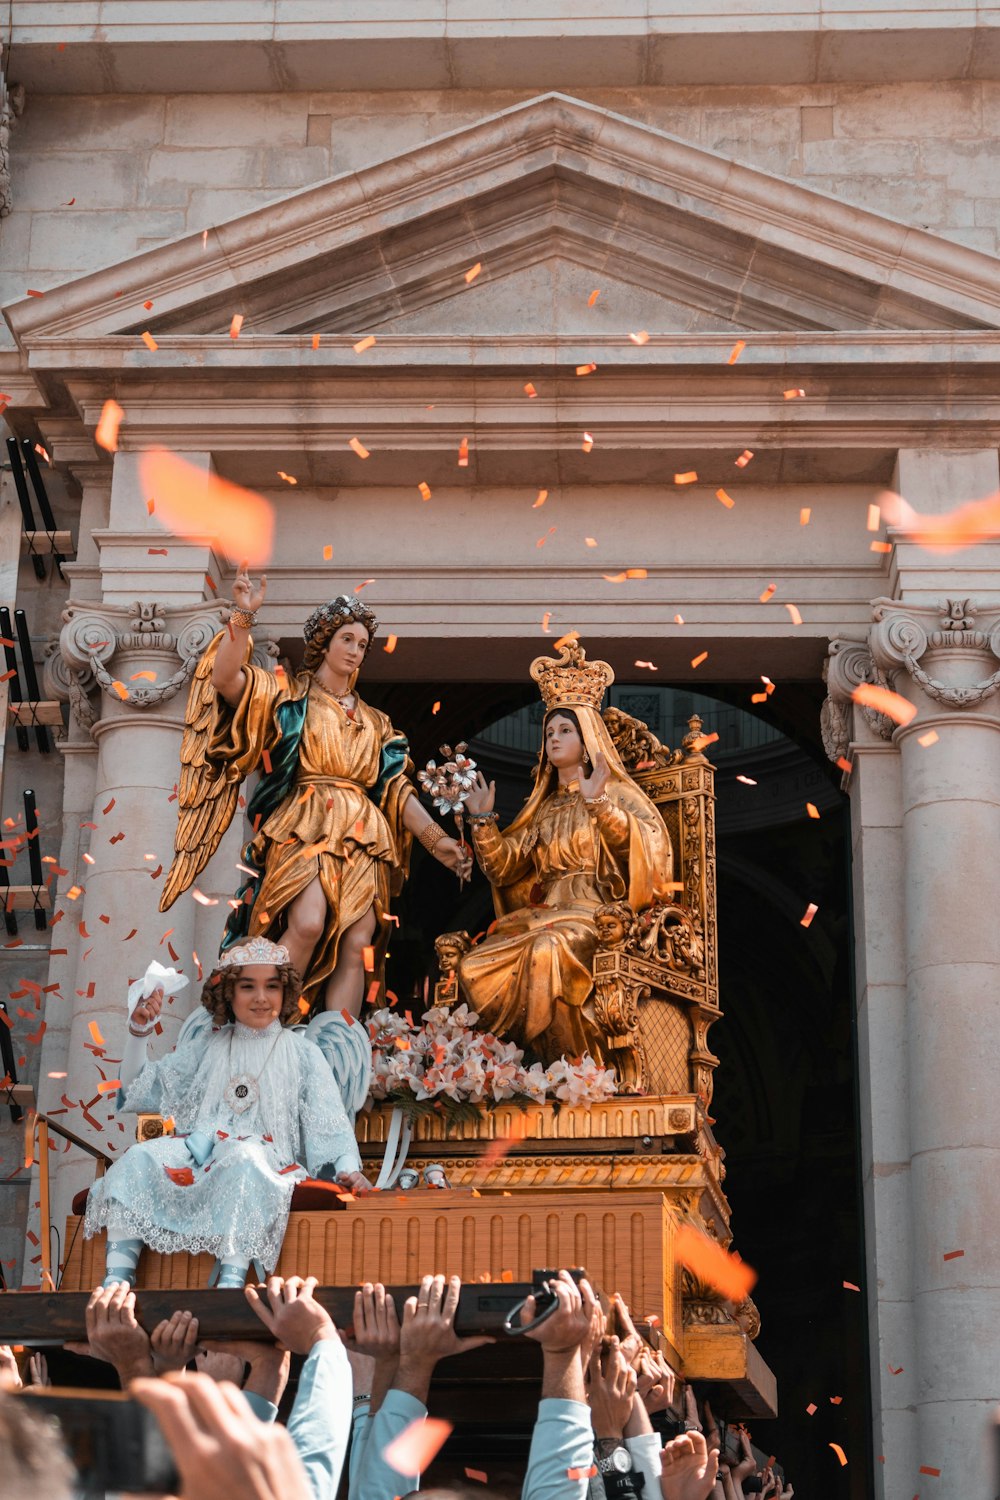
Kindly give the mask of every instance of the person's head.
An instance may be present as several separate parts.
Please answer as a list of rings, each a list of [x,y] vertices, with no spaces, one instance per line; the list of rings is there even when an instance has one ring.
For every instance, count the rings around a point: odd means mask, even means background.
[[[607,948],[619,945],[631,931],[635,922],[635,914],[626,902],[619,901],[598,906],[594,913],[594,923],[601,946]]]
[[[301,982],[285,948],[261,938],[254,938],[247,943],[231,948],[221,959],[204,986],[200,1003],[210,1012],[216,1025],[239,1023],[254,1029],[264,1029],[278,1018],[283,1025],[300,1018]]]
[[[306,644],[303,661],[305,670],[314,674],[324,664],[332,676],[349,678],[359,670],[376,634],[378,623],[373,611],[355,596],[341,596],[320,607],[307,619],[304,630]]]
[[[548,762],[557,769],[581,767],[587,775],[590,768],[579,720],[574,710],[567,708],[554,708],[547,713],[543,722],[543,753]]]
[[[70,1500],[75,1490],[75,1476],[73,1467],[53,1423],[39,1412],[30,1410],[31,1396],[14,1396],[0,1390],[0,1451],[2,1462],[4,1500]]]
[[[463,931],[445,933],[436,938],[434,944],[439,966],[442,974],[450,975],[456,971],[462,958],[471,948],[471,941],[467,932]]]

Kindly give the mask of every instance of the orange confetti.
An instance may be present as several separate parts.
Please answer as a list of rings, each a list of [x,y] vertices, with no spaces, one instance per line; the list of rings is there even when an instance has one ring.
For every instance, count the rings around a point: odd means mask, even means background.
[[[596,539],[592,537],[588,536],[584,538],[585,544],[589,547],[596,547],[598,544]]]
[[[588,307],[593,307],[600,296],[600,289],[595,289],[590,295],[587,302]],[[40,293],[29,293],[29,295],[43,295]]]
[[[298,479],[284,471],[277,471],[277,476],[292,486],[298,485]]]
[[[675,614],[674,619],[674,623],[680,626],[683,626],[685,622],[683,617],[679,614]]]
[[[581,446],[583,452],[587,453],[591,452],[594,445],[594,441],[593,437],[589,432],[585,431],[583,435],[583,441]]]
[[[904,1367],[894,1367],[890,1365],[886,1365],[890,1374],[895,1376],[901,1373],[903,1373]]]
[[[545,502],[549,493],[547,489],[539,489],[537,497],[533,503],[532,508],[540,508]]]
[[[735,344],[727,360],[727,364],[732,365],[736,363],[746,346],[746,340],[740,339]]]
[[[387,639],[383,649],[387,654],[391,654],[395,651],[398,639],[398,637],[394,634],[390,634]]]
[[[311,340],[311,346],[313,350],[317,350],[320,346],[321,336],[320,334],[313,334]]]
[[[198,888],[194,887],[191,891],[192,898],[201,905],[206,906],[213,906],[219,903],[217,898],[211,898],[202,893]]]
[[[812,819],[820,819],[820,812],[812,802],[806,802],[806,809],[808,816]]]
[[[128,701],[129,695],[127,686],[122,682],[118,680],[113,680],[111,684],[112,688],[122,701]]]
[[[842,756],[837,759],[836,763],[839,768],[848,775],[852,773],[853,769],[853,763]]]
[[[798,388],[788,389],[783,391],[783,399],[790,400],[804,397],[805,393],[804,389]]]
[[[719,735],[716,731],[706,735],[698,736],[689,742],[692,750],[696,752],[700,752],[709,745],[719,740]],[[679,886],[678,889],[683,889],[683,886]]]
[[[801,625],[803,622],[801,614],[796,605],[786,602],[784,606],[789,613],[792,623],[797,626]]]
[[[764,603],[768,602],[774,595],[776,591],[776,584],[769,583],[759,597],[759,602]]]
[[[810,1403],[806,1408],[807,1414],[811,1416],[814,1415],[818,1408],[815,1403]]]
[[[356,437],[352,437],[347,444],[357,456],[362,459],[366,459],[370,456],[369,451]]]
[[[26,295],[30,297],[42,297],[46,294],[42,291],[34,289],[27,289]]]
[[[692,668],[696,668],[702,664],[707,659],[709,654],[707,650],[702,652],[691,660],[690,664]]]
[[[674,1250],[676,1260],[699,1278],[721,1292],[729,1300],[740,1302],[749,1294],[757,1279],[756,1272],[736,1256],[729,1253],[717,1243],[689,1225],[683,1223],[677,1231]]]
[[[845,1280],[843,1283],[843,1288],[855,1292],[860,1292],[860,1286]]]
[[[643,330],[638,332],[629,334],[629,339],[638,346],[642,346],[648,343],[650,335],[647,331]]]
[[[800,509],[799,520],[800,525],[803,526],[810,524],[811,514],[811,507],[804,507]]]
[[[549,537],[555,532],[557,526],[552,526],[547,533],[536,541],[536,547],[540,548],[540,547],[544,546]]]
[[[892,544],[887,541],[871,541],[869,551],[880,554],[889,554],[892,550]]]
[[[964,1257],[965,1253],[962,1249],[944,1253],[943,1258],[944,1261],[949,1261],[955,1259]]]
[[[108,399],[104,404],[95,432],[95,441],[97,445],[112,453],[117,452],[119,428],[124,415],[124,410],[114,399]]]
[[[232,318],[229,331],[230,338],[234,340],[238,339],[244,322],[244,314],[235,314]]]
[[[406,1475],[422,1473],[438,1453],[452,1431],[452,1424],[442,1419],[428,1417],[415,1419],[383,1449],[382,1458],[396,1472]]]
[[[886,492],[880,496],[882,512],[889,524],[905,529],[913,540],[932,553],[947,554],[978,543],[1000,531],[1000,492],[980,500],[968,502],[943,515],[922,515],[897,494]]]
[[[162,449],[153,449],[140,456],[140,471],[143,487],[156,493],[156,516],[166,529],[179,536],[204,538],[207,530],[232,557],[246,560],[250,567],[262,566],[271,555],[274,530],[274,511],[269,502],[258,494],[196,467],[177,455]]]
[[[577,376],[586,376],[597,371],[597,366],[595,362],[589,362],[575,368],[575,372]]]
[[[697,482],[698,476],[696,471],[686,471],[681,473],[675,473],[673,477],[673,482],[677,485],[685,485]]]
[[[485,1472],[468,1468],[464,1468],[465,1477],[473,1481],[484,1484],[488,1484],[488,1477]]]
[[[835,1442],[831,1442],[828,1446],[832,1448],[838,1458],[841,1466],[847,1466],[848,1460],[841,1446]]]
[[[154,305],[153,300],[145,300],[143,303],[143,308],[148,311],[152,309]]]
[[[869,504],[867,514],[867,518],[866,529],[873,532],[878,530],[880,525],[880,506],[877,504]]]
[[[141,333],[141,338],[148,349],[152,352],[156,352],[159,346],[152,334],[147,329]]]
[[[744,469],[753,458],[754,454],[752,450],[746,449],[735,459],[735,465]]]
[[[653,671],[658,671],[659,669],[652,662],[648,661],[636,660],[634,664],[637,668],[644,668]]]
[[[376,344],[376,338],[373,334],[365,337],[352,345],[354,353],[360,355]]]
[[[562,650],[563,647],[577,641],[580,633],[576,630],[572,630],[559,638],[555,644],[554,648],[557,652]]]
[[[940,1477],[941,1471],[939,1468],[926,1465],[921,1465],[918,1471],[919,1473],[933,1477]]]
[[[939,737],[936,731],[932,729],[922,735],[918,736],[918,743],[923,747],[927,747],[938,742]]]
[[[538,397],[538,393],[532,382],[527,382],[524,386],[524,391],[530,400]]]
[[[326,544],[323,549],[323,557],[325,561],[330,561],[333,556],[333,548],[331,544]]]
[[[715,493],[718,500],[727,508],[733,508],[735,504],[733,498],[729,496],[725,489],[720,488]]]
[[[145,670],[132,674],[129,681],[146,680],[155,683],[157,676],[156,672]]]
[[[121,1079],[114,1079],[101,1082],[98,1086],[99,1094],[107,1094],[117,1091],[121,1086]]]
[[[418,491],[420,494],[423,501],[429,501],[433,495],[430,486],[425,482],[420,482],[418,485]]]
[[[872,684],[862,683],[853,690],[852,697],[855,702],[873,708],[891,718],[900,725],[907,725],[917,714],[917,707],[895,692]]]
[[[482,270],[482,263],[478,262],[463,274],[465,281],[468,285],[479,276]]]
[[[807,928],[810,926],[819,908],[815,903],[810,903],[807,907],[805,914],[800,920],[800,925]]]
[[[588,1480],[594,1477],[598,1471],[596,1465],[591,1465],[588,1469],[578,1468],[569,1468],[566,1470],[567,1478],[571,1480]]]
[[[458,467],[468,467],[469,463],[469,440],[465,436],[460,443],[458,453]]]
[[[735,778],[737,781],[750,786],[755,786],[759,785],[757,781],[742,774],[737,774]]]
[[[88,1025],[88,1030],[95,1045],[100,1048],[106,1047],[106,1042],[96,1021],[91,1021]]]
[[[176,1185],[185,1187],[193,1185],[194,1179],[193,1170],[189,1167],[175,1167],[165,1166],[164,1170],[169,1179]]]
[[[543,614],[541,626],[543,633],[550,633],[550,623],[552,616],[552,611],[548,611]]]
[[[436,715],[440,710],[441,706],[441,700],[436,700],[432,706],[432,715]]]

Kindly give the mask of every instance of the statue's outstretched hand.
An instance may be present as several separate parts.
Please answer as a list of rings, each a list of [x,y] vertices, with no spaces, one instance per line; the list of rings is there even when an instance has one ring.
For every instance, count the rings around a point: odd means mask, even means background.
[[[610,771],[604,753],[598,753],[595,759],[594,765],[589,777],[581,776],[579,782],[581,793],[586,800],[591,801],[601,797],[606,789],[610,776]]]
[[[261,575],[259,585],[255,586],[249,576],[247,561],[242,561],[232,587],[233,604],[239,609],[254,613],[262,606],[265,598],[267,584],[266,575]]]
[[[451,838],[445,837],[437,842],[433,851],[438,860],[448,868],[465,880],[470,877],[472,869],[472,856],[467,846]]]
[[[466,800],[466,808],[470,813],[481,814],[493,812],[495,802],[495,781],[487,783],[481,771],[477,771],[475,787],[469,794]]]

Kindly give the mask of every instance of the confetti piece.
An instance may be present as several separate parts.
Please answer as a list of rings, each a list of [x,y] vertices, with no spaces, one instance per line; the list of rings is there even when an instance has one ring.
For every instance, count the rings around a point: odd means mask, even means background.
[[[169,1179],[176,1185],[185,1187],[193,1185],[194,1181],[194,1177],[193,1170],[189,1167],[175,1167],[165,1166],[164,1170]]]
[[[436,715],[440,710],[441,706],[441,700],[436,700],[432,706],[432,715]]]
[[[232,318],[229,330],[229,335],[231,339],[235,340],[239,338],[244,320],[244,315],[240,314],[235,314]]]
[[[966,503],[943,515],[923,515],[897,494],[886,492],[880,496],[882,513],[890,524],[907,529],[911,539],[932,553],[947,554],[981,542],[988,536],[1000,530],[1000,492],[983,499]]]
[[[598,544],[595,538],[588,536],[584,538],[585,544],[589,547],[596,547]]]
[[[141,338],[148,349],[152,352],[156,352],[159,346],[152,334],[147,329],[141,333]]]
[[[332,545],[328,544],[323,547],[323,557],[325,561],[330,561],[333,556],[333,549]]]
[[[684,618],[679,614],[675,614],[674,619],[674,623],[681,626],[685,624]]]
[[[114,691],[122,701],[128,701],[129,696],[128,689],[125,684],[118,680],[113,680],[111,686]]]
[[[119,427],[124,416],[124,410],[115,400],[109,399],[104,404],[95,432],[95,441],[97,445],[112,453],[117,452]]]
[[[820,819],[820,813],[816,806],[810,802],[806,802],[806,809],[808,816],[812,819]]]
[[[843,1283],[843,1288],[855,1292],[860,1292],[860,1286],[845,1280]]]
[[[629,339],[638,346],[642,346],[648,343],[650,335],[647,331],[643,330],[638,332],[629,334]]]
[[[394,634],[390,634],[387,638],[386,642],[383,647],[383,649],[386,653],[391,654],[395,651],[398,639],[398,637]]]
[[[541,626],[543,633],[550,633],[550,623],[552,616],[552,611],[544,612],[541,623]]]
[[[848,775],[852,773],[853,769],[853,763],[842,756],[837,759],[836,763],[839,768]]]
[[[891,718],[900,725],[907,725],[917,714],[917,707],[895,692],[871,684],[861,683],[852,691],[852,698],[856,703],[873,708]]]
[[[383,1449],[382,1459],[397,1472],[408,1475],[422,1473],[440,1450],[452,1430],[452,1424],[442,1419],[428,1417],[415,1419]]]
[[[675,473],[673,477],[673,481],[675,485],[685,485],[697,482],[698,476],[696,471],[686,471],[681,473]]]
[[[807,507],[800,508],[799,519],[800,526],[808,525],[810,523],[811,515],[811,508]]]
[[[594,445],[594,441],[593,437],[589,432],[585,431],[583,435],[583,441],[581,446],[583,452],[588,453],[591,451]]]
[[[944,1261],[949,1261],[955,1259],[964,1257],[965,1253],[964,1250],[956,1250],[950,1252],[944,1253],[943,1258]]]
[[[557,528],[556,526],[552,526],[546,534],[540,538],[536,543],[537,548],[544,546],[549,537],[553,534]]]
[[[524,386],[524,391],[530,400],[538,397],[538,393],[532,382],[527,382]]]
[[[96,862],[93,856],[86,852],[82,854],[83,861],[93,866]]]
[[[150,310],[153,308],[154,304],[152,300],[145,300],[142,305],[145,310]]]
[[[827,1444],[835,1453],[842,1467],[847,1466],[848,1462],[847,1458],[841,1446],[834,1442]]]
[[[317,334],[313,334],[311,341],[311,346],[313,350],[317,350],[320,346],[321,335]]]
[[[702,652],[691,660],[690,664],[692,668],[696,668],[703,663],[707,659],[709,654],[707,650]]]
[[[463,274],[465,281],[468,285],[479,276],[482,270],[482,263],[478,262]]]
[[[735,460],[736,467],[744,468],[752,461],[754,454],[753,450],[745,449]]]
[[[458,467],[468,467],[469,463],[469,440],[465,436],[460,443],[458,453]]]
[[[540,508],[545,502],[549,493],[547,489],[539,489],[537,497],[533,503],[532,508]]]
[[[100,1048],[104,1048],[107,1045],[97,1022],[92,1020],[88,1026],[88,1030],[95,1045]]]
[[[636,660],[634,665],[639,668],[645,668],[654,671],[660,670],[653,663],[648,661]]]
[[[595,289],[589,296],[587,304],[588,307],[593,307],[600,295],[600,289]],[[29,293],[29,295],[44,295],[41,293]]]
[[[810,926],[819,908],[815,903],[810,903],[807,907],[805,914],[800,920],[800,925],[807,928]]]
[[[719,735],[716,731],[706,735],[698,736],[690,741],[690,747],[694,752],[699,752],[709,745],[719,740]],[[682,883],[676,888],[683,889]]]
[[[156,495],[156,517],[165,528],[179,536],[203,537],[208,530],[232,556],[246,560],[251,568],[264,564],[271,555],[274,530],[274,511],[270,503],[258,494],[196,467],[177,455],[162,449],[152,449],[140,456],[140,471],[143,487]]]
[[[554,649],[561,652],[564,646],[574,643],[579,639],[579,633],[577,630],[572,630],[559,638],[555,644]]]
[[[425,482],[420,482],[418,485],[418,491],[420,494],[423,501],[428,501],[431,499],[432,493],[430,486]]]
[[[353,352],[358,355],[363,353],[376,344],[376,338],[373,334],[365,337],[353,344]]]
[[[488,1484],[488,1477],[485,1472],[468,1468],[464,1468],[465,1477],[470,1480],[484,1484]]]
[[[776,591],[776,584],[769,583],[759,597],[759,602],[764,603],[768,602],[774,595]]]
[[[357,456],[362,459],[367,459],[370,455],[369,450],[356,437],[352,437],[347,444]]]
[[[735,504],[733,498],[729,496],[725,489],[720,488],[715,493],[718,500],[727,508],[733,508]]]
[[[269,751],[265,749],[262,753],[262,763],[267,774],[270,775],[272,771],[272,766],[271,757]]]
[[[99,1094],[108,1094],[117,1091],[121,1086],[121,1080],[118,1079],[102,1081],[98,1086]]]
[[[804,389],[798,388],[793,389],[788,389],[783,391],[783,399],[790,400],[804,397],[805,393]]]
[[[740,339],[735,344],[727,359],[727,364],[732,365],[736,363],[746,346],[746,340]]]
[[[941,1470],[938,1468],[926,1465],[920,1465],[918,1472],[921,1474],[933,1477],[940,1477]]]
[[[595,362],[588,362],[588,363],[575,367],[575,374],[580,377],[589,375],[597,370],[597,366]]]
[[[789,613],[793,625],[800,626],[803,622],[801,614],[796,605],[786,602],[784,606]]]
[[[904,1367],[894,1367],[888,1364],[887,1368],[890,1374],[894,1376],[903,1373]]]
[[[938,742],[939,737],[936,731],[932,729],[922,735],[918,736],[918,742],[921,746],[926,747]]]
[[[878,530],[880,525],[880,506],[877,504],[868,504],[866,529],[873,532]]]
[[[192,898],[201,905],[206,906],[213,906],[218,904],[218,898],[211,898],[207,896],[196,887],[191,889]]]
[[[737,774],[735,779],[743,784],[751,786],[757,786],[759,782],[742,774]]]
[[[682,1224],[677,1232],[674,1251],[676,1260],[695,1275],[723,1293],[727,1299],[740,1302],[748,1295],[757,1279],[755,1271],[736,1256],[729,1253],[717,1243],[687,1224]]]
[[[144,670],[132,674],[129,681],[146,680],[151,682],[155,682],[157,678],[157,674],[152,671]]]
[[[567,1477],[571,1480],[588,1480],[594,1477],[598,1471],[596,1465],[591,1465],[588,1469],[578,1468],[568,1468],[566,1471]]]
[[[42,297],[46,294],[42,291],[34,289],[27,289],[26,295],[30,297]]]
[[[892,550],[892,544],[886,541],[871,541],[869,551],[876,553],[883,554],[889,554]]]
[[[292,486],[298,485],[298,480],[284,471],[277,471],[277,476]]]
[[[814,1403],[810,1403],[806,1408],[807,1415],[813,1416],[818,1409],[817,1405]]]

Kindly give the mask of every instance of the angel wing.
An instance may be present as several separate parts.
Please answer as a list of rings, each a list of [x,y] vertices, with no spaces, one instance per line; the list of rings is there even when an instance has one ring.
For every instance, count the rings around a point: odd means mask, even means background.
[[[210,681],[221,632],[201,656],[191,683],[185,715],[185,730],[180,751],[181,771],[178,787],[179,812],[175,840],[175,854],[160,900],[159,909],[164,912],[189,888],[209,862],[231,822],[238,803],[242,774],[230,766],[213,764],[206,755],[210,727],[215,710],[216,692]],[[250,659],[252,644],[248,637],[245,665]]]

